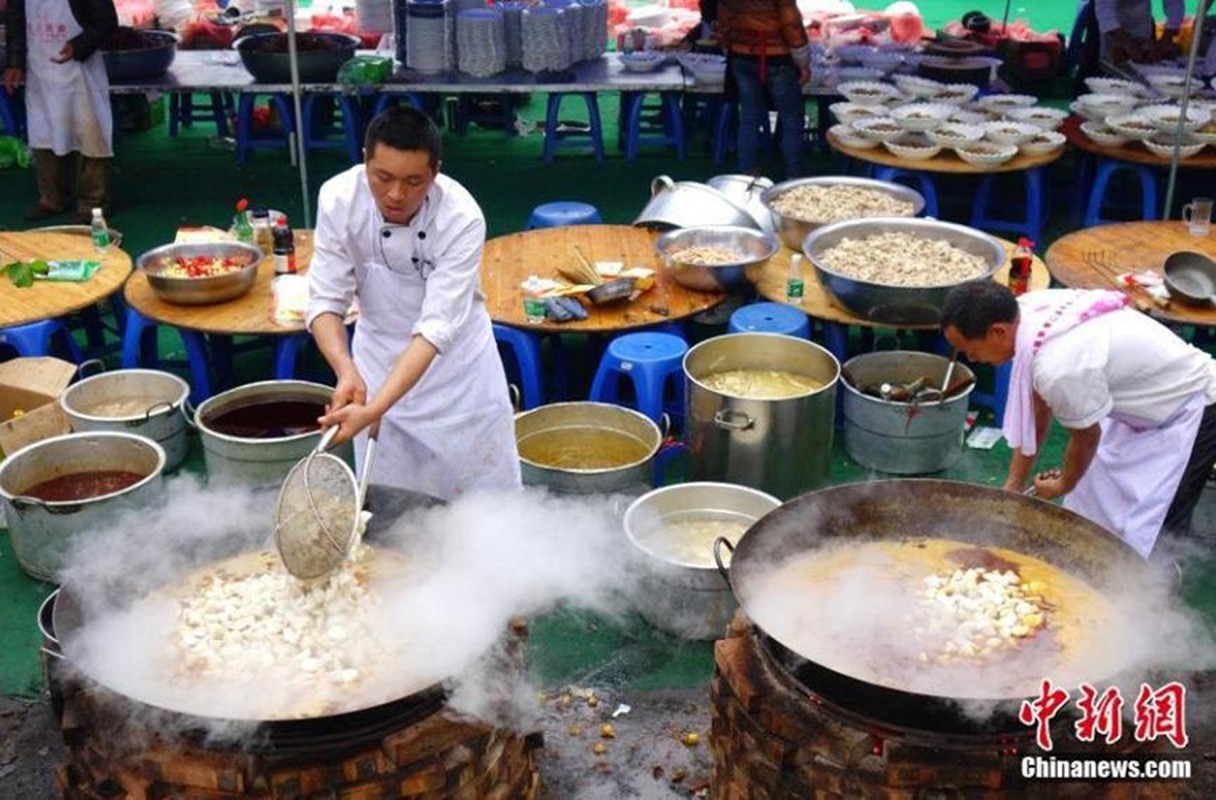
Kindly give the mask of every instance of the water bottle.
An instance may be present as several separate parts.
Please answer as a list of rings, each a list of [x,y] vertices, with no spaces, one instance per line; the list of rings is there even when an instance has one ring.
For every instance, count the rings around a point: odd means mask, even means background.
[[[103,216],[102,209],[96,207],[92,209],[91,230],[91,238],[95,252],[106,253],[110,244],[110,236],[107,224]]]
[[[801,263],[802,257],[799,253],[791,256],[790,269],[786,286],[786,296],[787,302],[798,304],[802,302],[804,291],[805,282],[802,276]]]

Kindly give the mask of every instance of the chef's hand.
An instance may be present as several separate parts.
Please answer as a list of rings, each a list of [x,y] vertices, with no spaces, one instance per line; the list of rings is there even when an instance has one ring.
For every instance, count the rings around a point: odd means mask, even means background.
[[[3,76],[4,87],[10,95],[15,93],[17,89],[23,81],[23,71],[21,68],[11,67],[5,70]]]
[[[799,66],[799,72],[798,83],[801,85],[805,85],[810,81],[811,75],[810,68],[803,66]]]
[[[64,45],[59,54],[51,59],[55,63],[66,63],[73,59],[74,51],[73,45],[69,42]]]
[[[1063,478],[1063,472],[1059,469],[1051,469],[1039,473],[1034,480],[1034,485],[1037,495],[1041,499],[1048,500],[1063,496],[1072,489]]]
[[[379,420],[381,414],[373,408],[362,403],[350,403],[335,411],[331,412],[320,418],[320,422],[323,428],[328,428],[335,425],[340,426],[333,440],[331,445],[337,445],[352,438],[362,430]]]
[[[326,407],[326,413],[331,414],[350,404],[364,405],[367,401],[367,385],[353,366],[340,374],[331,401]]]

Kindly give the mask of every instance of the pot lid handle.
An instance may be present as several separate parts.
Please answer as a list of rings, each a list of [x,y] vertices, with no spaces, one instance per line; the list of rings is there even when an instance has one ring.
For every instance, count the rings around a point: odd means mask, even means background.
[[[651,196],[653,197],[662,191],[666,190],[670,190],[674,188],[674,182],[668,175],[660,175],[651,180]]]

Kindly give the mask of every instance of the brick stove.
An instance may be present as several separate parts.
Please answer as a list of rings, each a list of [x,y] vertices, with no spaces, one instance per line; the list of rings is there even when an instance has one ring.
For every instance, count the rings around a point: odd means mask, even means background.
[[[75,678],[58,658],[45,661],[53,705],[61,723],[67,756],[57,775],[57,784],[66,800],[228,800],[235,798],[286,800],[376,800],[401,797],[421,800],[537,800],[541,789],[536,760],[542,738],[459,718],[446,709],[444,692],[438,687],[374,709],[296,723],[265,723],[256,738],[243,744],[215,743],[196,729],[170,733],[133,700]],[[515,623],[508,661],[520,665],[526,625]]]
[[[820,696],[788,670],[771,644],[739,613],[723,639],[715,643],[715,669],[711,684],[713,770],[710,797],[714,800],[835,800],[843,798],[898,800],[1041,798],[1100,798],[1124,800],[1177,797],[1179,783],[1145,781],[1103,785],[1082,781],[1024,780],[1020,775],[1020,755],[1036,753],[1027,731],[998,735],[944,735],[892,727],[889,723],[840,707]],[[1145,745],[1125,737],[1119,744],[1096,751],[1108,756],[1178,755],[1167,746]],[[1080,744],[1072,736],[1056,735],[1055,756],[1081,755]]]

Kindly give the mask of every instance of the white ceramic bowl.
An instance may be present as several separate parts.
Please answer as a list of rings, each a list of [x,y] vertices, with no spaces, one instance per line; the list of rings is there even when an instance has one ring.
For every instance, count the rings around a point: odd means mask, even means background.
[[[854,131],[861,136],[876,141],[886,141],[895,139],[905,134],[904,130],[895,122],[889,118],[883,117],[857,120],[851,124]]]
[[[1086,121],[1079,126],[1083,134],[1093,141],[1101,145],[1111,147],[1118,147],[1124,145],[1129,141],[1128,137],[1107,128],[1104,124],[1092,121]]]
[[[1018,147],[1011,145],[1005,145],[988,142],[975,142],[955,147],[954,151],[959,158],[975,166],[988,167],[998,166],[1014,158],[1018,153]]]
[[[941,152],[942,146],[931,141],[922,134],[907,134],[894,140],[883,141],[883,146],[892,154],[903,159],[915,161],[928,160]]]
[[[894,85],[872,81],[853,81],[840,83],[836,89],[848,100],[853,103],[863,105],[879,105],[903,97]]]
[[[1038,101],[1037,97],[1031,95],[1017,94],[993,94],[979,98],[975,101],[976,105],[985,110],[994,110],[1005,112],[1013,108],[1028,107],[1035,105]]]
[[[893,80],[897,88],[907,96],[917,98],[925,98],[944,88],[946,84],[930,79],[914,75],[894,75]]]
[[[1034,125],[1012,121],[1005,120],[994,122],[990,122],[984,125],[986,139],[1000,144],[1017,146],[1032,137],[1041,130]]]
[[[953,110],[952,106],[930,103],[912,103],[891,109],[890,117],[902,126],[905,130],[914,132],[934,130],[946,122]]]
[[[1129,95],[1105,94],[1083,94],[1076,98],[1077,103],[1084,109],[1095,114],[1099,114],[1102,118],[1106,116],[1132,110],[1140,102],[1135,96]]]
[[[882,50],[873,50],[866,53],[861,54],[859,59],[863,67],[879,70],[884,74],[890,74],[903,64],[904,58],[902,53]]]
[[[666,60],[666,56],[660,53],[644,51],[642,52],[624,53],[620,54],[620,60],[624,70],[632,72],[649,72],[660,68]]]
[[[889,109],[883,105],[860,105],[848,102],[838,102],[830,105],[829,110],[840,123],[850,124],[862,119],[889,116]]]
[[[860,135],[849,125],[845,124],[837,124],[828,129],[828,133],[840,143],[845,146],[857,149],[869,149],[879,146],[879,140],[870,139]]]
[[[883,70],[862,66],[841,66],[834,69],[834,73],[837,81],[842,83],[847,82],[880,82],[887,75]]]
[[[944,84],[940,89],[924,96],[931,102],[956,106],[960,106],[971,102],[979,91],[979,87],[970,84],[958,83]]]
[[[1176,129],[1181,111],[1181,107],[1170,104],[1160,104],[1141,107],[1138,111],[1161,130],[1165,132],[1172,132]],[[1211,113],[1206,109],[1187,107],[1186,120],[1183,124],[1183,130],[1188,133],[1197,130],[1207,124],[1211,119]]]
[[[1056,131],[1041,130],[1031,138],[1021,143],[1019,147],[1021,152],[1033,155],[1045,155],[1056,151],[1065,146],[1067,140],[1064,135]]]
[[[1193,132],[1191,135],[1196,141],[1211,145],[1216,145],[1216,119],[1208,123],[1202,128]]]
[[[1042,130],[1053,131],[1059,128],[1068,116],[1068,112],[1058,109],[1040,106],[1011,109],[1006,113],[1006,118],[1035,126]]]
[[[1162,158],[1172,158],[1174,150],[1172,136],[1162,136],[1146,139],[1142,143],[1148,150]],[[1179,150],[1179,159],[1186,159],[1192,157],[1205,147],[1205,143],[1201,141],[1196,141],[1189,137],[1184,137],[1183,142]]]
[[[1100,94],[1130,95],[1144,97],[1151,94],[1151,90],[1138,82],[1115,78],[1099,77],[1085,78],[1085,85],[1091,93]]]
[[[1170,73],[1147,75],[1147,80],[1150,86],[1161,94],[1173,98],[1180,98],[1184,91],[1186,80],[1185,74],[1181,75]],[[1201,88],[1201,84],[1196,82],[1195,89]]]
[[[1114,131],[1130,140],[1141,141],[1159,132],[1157,126],[1141,112],[1134,112],[1117,114],[1106,117],[1104,123],[1107,128]]]
[[[990,121],[988,115],[984,113],[959,108],[950,115],[949,121],[955,123],[973,126],[981,126]]]
[[[982,126],[949,122],[944,124],[935,130],[926,133],[930,140],[947,147],[953,147],[964,143],[978,141],[983,138],[985,131]]]
[[[1073,113],[1085,120],[1094,122],[1103,123],[1105,118],[1111,114],[1095,109],[1091,109],[1074,100],[1070,103],[1069,108]],[[1121,109],[1112,113],[1125,113],[1130,109]]]

